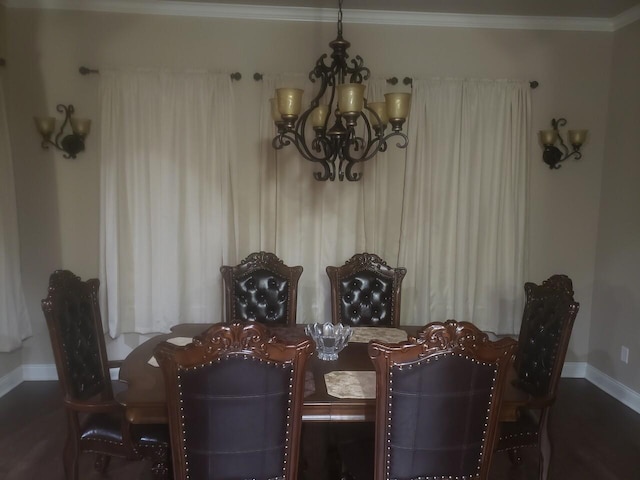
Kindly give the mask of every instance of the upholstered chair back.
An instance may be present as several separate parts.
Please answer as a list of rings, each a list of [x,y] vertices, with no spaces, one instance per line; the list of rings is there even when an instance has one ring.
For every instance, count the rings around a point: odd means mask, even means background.
[[[166,343],[160,344],[155,354],[163,371],[167,391],[175,478],[222,480],[247,479],[296,479],[300,436],[305,364],[313,349],[313,343],[305,336],[292,343],[284,343],[270,336],[266,327],[254,322],[214,325],[184,348]]]
[[[566,275],[554,275],[540,285],[529,282],[525,284],[526,300],[519,337],[519,346],[516,361],[516,368],[518,375],[518,387],[537,397],[555,396],[574,321],[579,309],[579,304],[574,301],[572,282]]]
[[[375,480],[429,478],[486,479],[494,445],[502,393],[507,371],[517,343],[510,338],[491,343],[487,336],[470,323],[449,320],[445,323],[432,323],[423,328],[416,337],[403,344],[385,344],[374,341],[369,344],[369,353],[375,365],[377,378],[376,430],[375,449]]]
[[[341,323],[353,326],[366,326],[397,327],[400,323],[401,284],[406,272],[406,268],[393,268],[388,266],[385,261],[375,254],[363,253],[355,255],[340,267],[330,266],[326,268],[331,283],[332,313],[333,323]]]
[[[71,399],[84,400],[100,395],[105,399],[113,396],[107,361],[106,350],[98,301],[99,280],[95,279],[84,282],[70,271],[58,270],[50,276],[48,295],[41,303],[49,331],[56,364],[57,373],[66,396]]]
[[[301,266],[290,267],[286,265],[274,254],[265,252],[257,252],[250,255],[237,266],[225,266],[221,267],[225,290],[225,299],[226,323],[237,321],[255,321],[269,325],[286,326],[296,325],[297,293],[297,285],[303,270]]]

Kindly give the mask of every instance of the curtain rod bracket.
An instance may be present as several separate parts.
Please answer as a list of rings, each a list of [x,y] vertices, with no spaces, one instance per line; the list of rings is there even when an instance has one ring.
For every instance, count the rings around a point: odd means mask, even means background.
[[[410,77],[404,77],[403,82],[403,84],[408,86],[412,86],[413,79]]]
[[[537,81],[530,81],[529,84],[531,89],[535,89],[539,86],[539,82]]]
[[[399,82],[398,81],[397,77],[391,77],[386,80],[387,83],[391,85],[395,85]]]
[[[242,76],[240,72],[233,72],[235,73],[231,73],[230,76],[232,80],[239,81],[242,77]]]
[[[263,78],[263,74],[261,73],[256,72],[255,74],[254,72],[253,79],[256,81],[261,81]]]

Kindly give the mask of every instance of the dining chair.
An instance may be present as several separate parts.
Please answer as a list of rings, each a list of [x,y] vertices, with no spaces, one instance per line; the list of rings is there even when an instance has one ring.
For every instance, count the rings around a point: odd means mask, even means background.
[[[341,457],[347,473],[344,477],[358,480],[419,479],[467,479],[482,480],[487,478],[495,443],[502,396],[507,374],[516,346],[515,340],[508,338],[492,341],[472,323],[450,320],[428,324],[406,342],[395,344],[370,341],[368,351],[376,370],[375,442],[366,450],[361,442],[340,445]]]
[[[105,472],[112,456],[134,459],[151,458],[153,477],[157,479],[168,479],[169,437],[166,425],[131,425],[125,417],[124,409],[114,398],[114,387],[125,388],[117,381],[113,386],[108,368],[117,368],[121,362],[108,361],[98,300],[99,281],[95,279],[83,281],[69,270],[57,270],[50,277],[47,297],[41,302],[49,331],[58,377],[64,396],[63,400],[67,419],[67,436],[63,450],[63,460],[66,479],[78,480],[78,461],[81,453],[97,453],[95,469]]]
[[[515,367],[517,375],[514,385],[531,396],[531,400],[527,406],[520,409],[517,422],[502,422],[497,451],[507,451],[512,461],[517,464],[521,462],[520,449],[524,447],[536,447],[538,451],[540,480],[548,479],[552,447],[548,427],[550,412],[556,398],[557,389],[563,366],[573,325],[579,309],[579,303],[575,302],[572,282],[567,275],[553,275],[539,285],[528,281],[524,286],[526,299],[518,341],[518,348],[515,360]]]
[[[297,300],[297,292],[298,282],[303,270],[301,266],[287,266],[275,254],[266,252],[257,252],[249,255],[237,266],[222,266],[220,270],[223,278],[225,295],[225,323],[232,323],[238,321],[254,321],[274,326],[295,326],[296,322]]]
[[[305,365],[315,346],[308,337],[302,336],[295,340],[284,341],[271,336],[266,326],[255,322],[244,322],[231,324],[215,324],[186,346],[178,346],[165,342],[158,345],[154,352],[164,375],[170,427],[174,474],[176,479],[234,480],[239,479],[270,479],[295,480],[297,476],[304,385]]]
[[[365,326],[398,327],[400,323],[401,289],[402,280],[406,274],[406,268],[393,268],[377,255],[368,253],[361,253],[353,256],[340,267],[328,266],[326,271],[330,281],[332,314],[332,320],[334,324],[341,323],[353,326]]]

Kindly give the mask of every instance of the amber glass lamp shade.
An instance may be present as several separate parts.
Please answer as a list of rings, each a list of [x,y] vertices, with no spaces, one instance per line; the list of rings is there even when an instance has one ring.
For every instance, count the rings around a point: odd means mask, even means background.
[[[80,136],[84,138],[89,134],[91,126],[91,120],[87,119],[71,118],[70,121],[72,129],[75,134]]]
[[[573,145],[579,147],[583,145],[587,138],[588,130],[581,129],[583,130],[568,130],[569,142]]]
[[[557,131],[555,130],[540,130],[539,133],[540,142],[544,145],[546,146],[550,146],[555,144],[557,140]]]
[[[320,105],[314,109],[310,115],[310,120],[312,128],[323,128],[325,124],[327,117],[329,108],[328,105]]]
[[[373,113],[369,112],[369,117],[371,124],[375,127],[380,126],[378,125],[386,126],[388,122],[386,102],[371,102],[367,104],[369,108],[374,111],[378,118]]]
[[[55,117],[34,117],[35,124],[38,131],[42,137],[48,139],[51,135],[55,129],[56,121]]]
[[[301,110],[301,102],[303,91],[302,89],[292,88],[278,88],[276,92],[277,103],[279,112],[282,117],[297,117]]]
[[[354,83],[345,83],[337,86],[338,106],[341,114],[356,114],[361,112],[364,106],[364,97],[365,85]]]
[[[406,119],[408,116],[410,108],[411,94],[407,93],[389,93],[385,95],[385,100],[388,118],[393,119]]]

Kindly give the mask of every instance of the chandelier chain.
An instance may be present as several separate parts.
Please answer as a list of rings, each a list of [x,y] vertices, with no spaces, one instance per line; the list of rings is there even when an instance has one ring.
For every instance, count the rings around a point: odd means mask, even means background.
[[[338,25],[337,28],[338,36],[341,37],[342,35],[342,19],[343,15],[342,10],[342,6],[343,0],[339,0]]]

